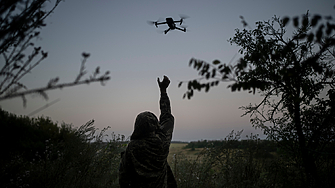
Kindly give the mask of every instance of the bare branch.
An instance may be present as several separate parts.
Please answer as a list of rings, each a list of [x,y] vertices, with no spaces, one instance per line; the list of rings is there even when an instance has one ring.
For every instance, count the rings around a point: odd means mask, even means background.
[[[105,75],[103,77],[95,78],[97,79],[88,80],[84,80],[76,82],[72,82],[59,84],[54,85],[49,87],[49,86],[38,88],[20,92],[17,92],[3,96],[0,97],[0,101],[10,99],[12,98],[25,96],[31,94],[36,93],[44,95],[45,91],[47,91],[57,89],[61,89],[66,87],[70,87],[80,85],[87,84],[95,82],[99,82],[102,83],[109,80],[110,78],[109,76]],[[47,97],[46,95],[45,97]]]

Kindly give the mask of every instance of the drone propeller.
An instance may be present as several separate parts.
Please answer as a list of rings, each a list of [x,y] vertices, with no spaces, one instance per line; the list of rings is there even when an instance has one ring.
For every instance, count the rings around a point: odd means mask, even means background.
[[[148,21],[146,22],[150,25],[156,25],[154,26],[159,27],[157,25],[157,21]]]
[[[183,20],[189,18],[189,16],[183,14],[179,14],[180,19],[181,17],[180,24],[180,26],[183,22]]]
[[[182,19],[186,19],[190,17],[188,16],[183,14],[179,14],[179,17]]]
[[[162,21],[162,19],[160,18],[156,21],[148,21],[146,22],[150,25],[155,25],[158,29],[158,22]]]

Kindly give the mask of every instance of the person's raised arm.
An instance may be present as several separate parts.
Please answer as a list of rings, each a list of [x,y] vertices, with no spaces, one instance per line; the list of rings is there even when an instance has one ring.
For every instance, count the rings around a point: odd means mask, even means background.
[[[161,112],[160,117],[160,122],[161,128],[166,135],[171,139],[174,125],[174,118],[171,113],[171,109],[170,102],[169,98],[167,94],[167,89],[170,83],[170,81],[168,77],[166,76],[165,75],[163,79],[160,83],[160,79],[158,77],[157,81],[160,89],[161,98],[160,96],[160,108]]]

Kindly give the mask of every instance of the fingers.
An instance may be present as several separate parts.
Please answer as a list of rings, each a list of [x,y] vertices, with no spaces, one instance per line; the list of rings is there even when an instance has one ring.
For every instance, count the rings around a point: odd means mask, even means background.
[[[159,88],[161,88],[161,83],[163,82],[160,82],[160,78],[158,76],[157,81]]]
[[[158,76],[157,81],[160,86],[162,83],[170,83],[170,80],[169,79],[165,74],[162,81],[161,82],[159,77]]]
[[[169,79],[165,74],[164,76],[164,80],[166,80],[171,81]]]

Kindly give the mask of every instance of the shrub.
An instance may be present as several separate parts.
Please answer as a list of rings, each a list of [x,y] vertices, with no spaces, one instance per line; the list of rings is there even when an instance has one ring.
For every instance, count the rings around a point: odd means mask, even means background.
[[[7,141],[2,140],[3,149],[11,146],[1,158],[1,169],[0,174],[1,178],[0,187],[101,187],[118,187],[118,167],[120,159],[120,153],[124,146],[125,137],[121,135],[115,135],[113,132],[110,139],[106,142],[102,142],[108,127],[97,133],[97,128],[93,127],[94,121],[92,120],[76,129],[71,125],[64,123],[59,127],[48,118],[40,117],[42,118],[32,119],[25,117],[19,117],[1,110],[0,118],[3,130],[10,130],[6,137]]]

